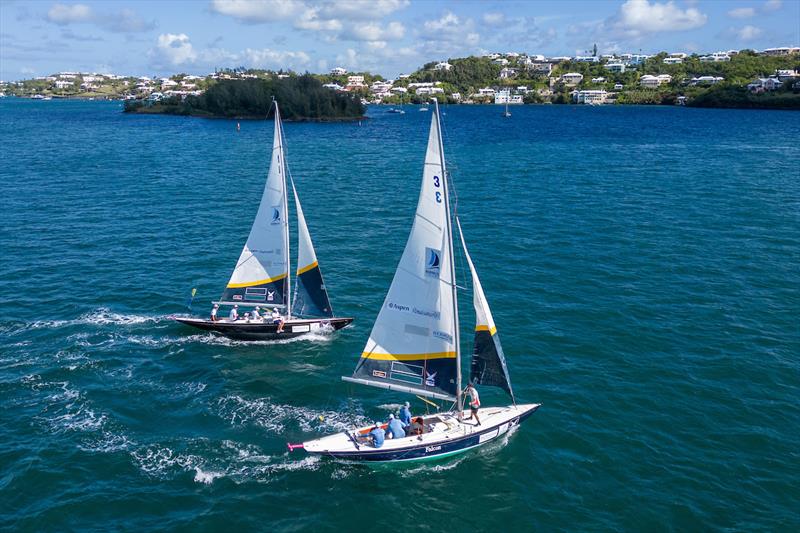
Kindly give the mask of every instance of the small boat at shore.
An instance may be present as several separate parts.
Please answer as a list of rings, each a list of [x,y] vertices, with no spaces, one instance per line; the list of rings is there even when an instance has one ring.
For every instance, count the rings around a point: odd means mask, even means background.
[[[465,391],[462,387],[460,332],[457,297],[458,284],[455,270],[453,224],[450,208],[448,177],[443,150],[438,104],[435,100],[417,209],[409,238],[387,295],[353,374],[341,378],[348,382],[452,402],[452,407],[447,411],[416,418],[416,433],[387,440],[377,447],[369,442],[368,435],[379,423],[296,444],[288,444],[289,450],[303,449],[310,454],[343,460],[373,463],[424,460],[448,457],[487,444],[510,432],[539,408],[540,404],[516,404],[504,355],[493,318],[457,218],[460,240],[471,276],[476,323],[469,383],[502,388],[511,398],[512,405],[478,409],[480,421],[472,421],[472,409],[464,410]]]
[[[221,306],[235,306],[254,309],[259,306],[267,316],[272,309],[278,309],[284,320],[283,329],[269,317],[249,319],[174,317],[180,323],[235,339],[244,340],[266,340],[291,338],[312,332],[322,332],[341,329],[352,322],[352,318],[335,316],[321,272],[297,192],[285,159],[282,126],[277,102],[273,102],[275,127],[270,167],[259,207],[249,235],[228,283],[216,305]],[[295,290],[292,292],[289,235],[290,229],[287,178],[291,185],[295,201],[298,232],[298,253]]]

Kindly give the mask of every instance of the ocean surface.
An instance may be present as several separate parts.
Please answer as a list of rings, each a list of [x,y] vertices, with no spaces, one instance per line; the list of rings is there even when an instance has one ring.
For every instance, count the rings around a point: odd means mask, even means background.
[[[418,413],[426,404],[400,394],[344,383],[339,378],[352,372],[403,250],[416,204],[430,115],[410,106],[402,116],[374,106],[363,123],[285,123],[288,158],[336,313],[356,317],[353,326],[335,334],[274,343],[238,343],[180,326],[167,317],[186,312],[191,289],[198,288],[192,312],[204,315],[227,281],[249,230],[264,184],[273,129],[269,122],[216,120],[123,114],[119,102],[35,101],[6,98],[0,106],[0,531],[246,531],[350,531],[360,529],[431,531],[571,531],[799,530],[800,514],[800,113],[648,107],[514,106],[510,120],[495,106],[444,107],[445,145],[464,231],[500,332],[517,398],[544,405],[512,435],[488,447],[439,463],[383,467],[340,464],[287,452],[286,445],[385,416],[407,398]],[[472,296],[462,292],[464,352],[471,352]],[[483,404],[506,404],[502,391],[483,387]]]

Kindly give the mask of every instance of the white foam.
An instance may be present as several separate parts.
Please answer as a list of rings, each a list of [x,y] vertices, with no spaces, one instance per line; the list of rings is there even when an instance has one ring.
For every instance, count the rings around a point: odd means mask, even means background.
[[[359,409],[347,412],[328,410],[317,410],[296,406],[272,403],[269,398],[246,399],[237,395],[221,398],[218,402],[221,416],[229,420],[232,425],[245,425],[253,423],[271,432],[280,434],[285,431],[287,424],[294,423],[304,432],[338,432],[366,424],[368,420]]]
[[[199,467],[195,467],[195,474],[194,481],[206,484],[211,484],[215,479],[224,475],[223,473],[215,472],[205,472]]]
[[[150,315],[126,314],[116,313],[105,307],[100,307],[75,319],[63,320],[41,320],[26,324],[20,331],[28,329],[59,328],[67,326],[82,325],[122,325],[126,326],[149,323],[158,323],[168,319],[170,317],[163,315],[154,316]]]

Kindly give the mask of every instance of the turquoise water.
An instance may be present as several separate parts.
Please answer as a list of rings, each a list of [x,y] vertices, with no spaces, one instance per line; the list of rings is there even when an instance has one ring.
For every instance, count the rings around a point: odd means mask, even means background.
[[[263,187],[272,124],[225,121],[121,114],[118,103],[0,99],[2,205],[0,211],[0,529],[38,531],[91,530],[343,530],[406,521],[417,530],[683,530],[687,529],[796,530],[800,525],[800,145],[800,113],[634,107],[524,106],[508,120],[494,107],[446,107],[444,139],[466,237],[494,313],[519,400],[545,404],[518,431],[498,444],[439,463],[376,469],[287,454],[285,445],[384,415],[407,397],[338,381],[353,370],[403,248],[415,208],[430,114],[411,110],[400,116],[372,107],[369,120],[359,124],[285,124],[289,158],[336,313],[357,318],[353,326],[335,335],[274,344],[230,342],[175,325],[166,316],[183,311],[192,286],[198,289],[194,310],[204,313],[222,290],[244,242]],[[460,297],[467,331],[471,330],[471,297]],[[483,388],[483,403],[506,402],[499,391]]]

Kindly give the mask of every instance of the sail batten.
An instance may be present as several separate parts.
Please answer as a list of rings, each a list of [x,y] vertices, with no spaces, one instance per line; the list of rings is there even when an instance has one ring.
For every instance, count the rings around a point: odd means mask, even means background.
[[[279,111],[276,103],[275,108],[275,126],[269,171],[255,219],[245,244],[220,301],[277,306],[285,306],[289,300],[289,257],[288,216],[286,200],[285,163]]]
[[[432,118],[418,202],[410,234],[386,297],[377,317],[369,338],[350,381],[427,396],[454,399],[458,391],[458,364],[457,327],[453,286],[452,249],[444,165],[439,129],[438,114],[434,113]]]

